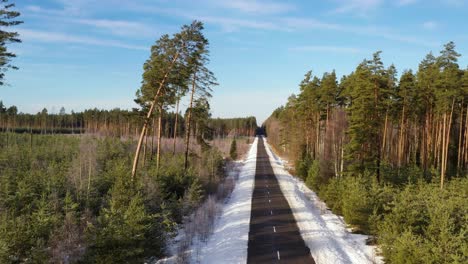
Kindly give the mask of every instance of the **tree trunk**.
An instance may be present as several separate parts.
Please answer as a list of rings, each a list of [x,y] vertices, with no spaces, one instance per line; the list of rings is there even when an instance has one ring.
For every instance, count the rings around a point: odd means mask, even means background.
[[[445,175],[447,167],[448,155],[448,150],[450,138],[450,132],[453,114],[454,105],[455,99],[453,99],[449,118],[447,119],[447,113],[444,113],[444,123],[443,125],[444,129],[443,134],[443,138],[442,143],[443,141],[442,152],[441,173],[441,188],[443,188],[444,184]]]
[[[314,159],[317,159],[319,157],[320,149],[320,115],[318,112],[316,115],[316,139],[315,148]]]
[[[150,133],[151,137],[151,149],[150,158],[151,162],[153,160],[154,152],[154,146],[155,130],[156,132],[155,127],[155,120],[153,116],[152,121],[152,133]]]
[[[404,118],[405,120],[405,107],[403,104],[402,110],[401,123],[400,128],[400,132],[398,146],[398,153],[397,157],[398,161],[397,160],[398,167],[402,167],[403,151],[404,140],[405,126]]]
[[[340,167],[340,177],[343,177],[344,165],[344,149],[343,145],[344,139],[344,135],[342,135],[341,140],[341,150]]]
[[[435,166],[440,169],[441,165],[440,151],[442,128],[442,126],[440,121],[439,119],[436,123],[435,129],[436,129],[435,139],[434,146]]]
[[[196,72],[197,70],[195,68],[195,72],[193,77],[191,94],[190,99],[190,101],[187,115],[186,128],[185,150],[184,169],[187,170],[188,166],[188,162],[189,146],[190,142],[191,124],[191,119],[193,103],[194,95],[196,88]]]
[[[462,156],[462,145],[463,139],[462,141],[463,123],[463,101],[462,99],[460,110],[459,133],[458,143],[457,162],[457,175],[461,172]]]
[[[144,167],[146,163],[147,149],[148,141],[147,143],[148,139],[147,141],[148,137],[148,133],[145,133],[143,151],[143,165]]]
[[[91,166],[91,157],[89,157],[88,172],[88,176],[87,193],[86,198],[87,202],[89,201],[89,197],[91,182],[91,177],[92,173]]]
[[[175,155],[176,151],[177,132],[178,119],[179,111],[179,106],[180,100],[178,97],[176,105],[176,112],[174,128],[173,145],[173,155]]]
[[[161,145],[162,133],[161,135],[162,129],[162,124],[163,108],[162,103],[159,107],[158,127],[157,144],[157,151],[156,170],[158,175],[159,173],[160,162],[161,154]]]
[[[383,133],[382,148],[381,150],[382,154],[382,158],[385,159],[386,146],[387,130],[388,116],[388,112],[387,110],[385,116],[384,129]]]
[[[145,134],[148,127],[148,124],[154,110],[154,108],[161,93],[166,81],[170,71],[175,63],[178,57],[179,57],[179,53],[177,52],[172,61],[161,82],[153,99],[151,103],[150,108],[145,119],[144,124],[142,128],[137,146],[133,163],[131,179],[133,181],[135,177],[137,170],[139,158],[139,156]]]
[[[466,168],[468,163],[468,104],[466,108],[465,122],[465,126],[464,141],[464,146],[462,149],[464,155],[461,156],[464,156],[464,161],[463,168]]]

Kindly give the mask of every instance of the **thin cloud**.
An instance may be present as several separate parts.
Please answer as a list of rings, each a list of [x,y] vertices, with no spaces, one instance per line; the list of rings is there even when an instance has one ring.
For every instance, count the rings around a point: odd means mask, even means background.
[[[246,13],[259,14],[275,14],[288,12],[296,9],[297,8],[293,5],[280,2],[265,1],[251,0],[237,0],[235,1],[212,1],[212,5],[220,6],[225,8],[232,9],[242,12]]]
[[[142,46],[127,44],[126,43],[114,40],[102,39],[84,36],[80,36],[63,33],[55,32],[42,31],[27,29],[19,29],[18,31],[25,42],[30,41],[44,42],[51,43],[69,43],[89,45],[108,47],[112,47],[128,49],[133,50],[148,50],[148,48]]]
[[[384,0],[341,0],[337,2],[339,2],[339,6],[330,12],[330,13],[337,14],[349,13],[353,13],[361,15],[367,15],[370,11],[374,11],[384,3]]]
[[[155,30],[151,27],[145,24],[138,22],[119,20],[95,19],[74,19],[69,21],[71,22],[103,29],[110,32],[111,34],[121,36],[155,36]]]
[[[222,17],[212,16],[189,16],[190,19],[196,19],[200,20],[204,22],[220,25],[224,30],[229,32],[238,30],[242,28],[258,29],[263,30],[281,30],[284,28],[272,22],[254,20],[238,19]]]
[[[354,26],[345,24],[329,23],[324,22],[313,19],[305,18],[287,18],[283,20],[283,24],[287,26],[289,31],[305,30],[312,29],[316,29],[331,30],[353,34],[358,35],[362,35],[381,38],[400,42],[419,45],[426,46],[430,47],[439,46],[438,42],[427,41],[423,39],[416,37],[409,36],[393,32],[386,28],[377,27],[373,26]]]
[[[331,46],[319,46],[313,45],[311,46],[304,46],[294,47],[289,49],[290,51],[301,52],[322,52],[341,53],[353,53],[353,54],[362,52],[360,49],[351,47]]]
[[[29,5],[25,7],[25,10],[30,13],[46,15],[55,16],[65,16],[67,15],[66,11],[58,9],[46,9],[36,5]]]
[[[73,16],[79,16],[89,12],[90,10],[88,7],[96,4],[97,1],[91,0],[54,0],[63,6],[63,8],[62,12],[65,14]]]
[[[37,6],[31,5],[33,6],[27,6],[25,9],[34,14],[43,18],[60,19],[61,23],[73,23],[92,27],[103,30],[117,36],[129,36],[133,37],[137,36],[144,37],[154,36],[156,31],[155,31],[154,27],[150,27],[150,26],[140,22],[121,20],[98,19],[84,18],[73,18],[73,16],[67,15],[66,11],[62,10],[54,9],[47,9]]]
[[[348,33],[358,35],[363,35],[401,42],[431,47],[440,45],[437,43],[424,40],[419,38],[398,33],[386,28],[363,26],[356,26],[345,24],[335,23],[331,23],[315,19],[295,17],[286,17],[273,19],[261,18],[222,16],[207,14],[197,14],[197,11],[188,11],[178,8],[170,8],[135,2],[126,3],[126,8],[134,12],[158,14],[192,20],[195,19],[220,27],[225,32],[237,31],[245,29],[292,32],[303,30],[329,30]],[[79,19],[75,22],[104,29],[109,30],[114,34],[131,34],[131,31],[141,30],[142,34],[151,34],[151,29],[147,26],[138,22],[89,19]],[[341,6],[339,12],[347,12],[351,11],[358,12],[357,9],[362,10],[363,12],[378,8],[385,1],[381,0],[353,0],[349,1],[339,0]],[[273,4],[279,4],[275,2],[261,2],[257,0],[248,4],[247,0],[242,0],[238,3],[232,0],[233,3],[222,3],[222,5],[229,6],[239,9],[245,12],[255,12],[260,10],[261,3],[270,3],[269,12],[280,11],[279,6]],[[126,45],[119,42],[117,45]],[[403,1],[415,1],[413,0],[400,0]],[[86,0],[79,0],[85,3]],[[120,33],[118,28],[121,28]]]
[[[175,8],[158,8],[140,5],[133,6],[135,11],[138,10],[143,12],[163,14],[169,16],[175,16],[187,19],[195,19],[221,27],[224,31],[228,32],[246,29],[292,32],[303,30],[319,29],[336,31],[359,35],[363,35],[401,42],[429,47],[439,46],[440,43],[429,41],[416,37],[396,33],[386,28],[370,26],[355,26],[346,24],[330,23],[311,18],[289,17],[278,18],[274,20],[264,19],[235,18],[206,15],[198,15],[193,12],[187,12],[183,10]],[[353,0],[352,3],[363,2],[379,3],[383,0]],[[368,4],[368,8],[376,4]]]
[[[398,6],[406,6],[414,4],[420,0],[398,0],[397,3]]]
[[[438,28],[439,26],[439,24],[437,22],[433,21],[427,21],[422,24],[422,27],[427,30],[433,30]]]
[[[288,27],[288,30],[314,29],[340,30],[342,30],[343,26],[338,24],[323,22],[315,19],[307,18],[286,18],[282,20],[283,24]]]

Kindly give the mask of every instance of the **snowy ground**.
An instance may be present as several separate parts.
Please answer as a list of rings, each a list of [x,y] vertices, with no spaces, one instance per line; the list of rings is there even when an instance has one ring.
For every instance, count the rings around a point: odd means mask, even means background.
[[[215,264],[224,263],[228,263],[232,264],[239,263],[246,263],[247,259],[248,235],[249,231],[251,203],[254,184],[256,166],[257,146],[257,137],[252,145],[241,169],[239,178],[229,200],[225,205],[223,209],[220,217],[215,224],[214,232],[208,239],[206,243],[196,254],[192,254],[192,259],[191,263],[211,263]],[[200,245],[194,245],[197,249]]]
[[[354,263],[358,264],[373,263],[383,263],[382,259],[376,255],[376,248],[365,244],[367,236],[350,233],[345,224],[342,218],[332,213],[326,209],[326,205],[300,180],[290,175],[284,168],[284,162],[273,153],[265,138],[265,145],[275,174],[280,184],[281,189],[289,204],[293,212],[302,236],[309,248],[314,259],[318,264],[337,263]]]
[[[375,263],[383,263],[382,259],[376,255],[376,247],[364,245],[367,236],[350,233],[342,218],[330,212],[322,201],[300,180],[290,175],[284,168],[285,162],[275,155],[265,139],[265,145],[275,174],[280,184],[281,189],[293,212],[302,236],[310,250],[313,257],[318,264],[338,263],[354,263],[358,264]],[[234,189],[229,199],[222,207],[220,216],[216,219],[213,232],[207,239],[201,240],[197,238],[193,240],[189,250],[191,263],[227,263],[231,264],[247,262],[247,252],[251,205],[256,167],[257,145],[257,139],[255,139],[246,158],[241,165],[239,177]],[[176,263],[177,259],[173,257],[157,263]]]

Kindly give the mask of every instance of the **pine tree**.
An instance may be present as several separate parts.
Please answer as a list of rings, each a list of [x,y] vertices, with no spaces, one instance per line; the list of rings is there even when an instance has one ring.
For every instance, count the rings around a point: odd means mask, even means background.
[[[407,121],[417,110],[417,104],[418,96],[417,94],[415,77],[411,70],[403,72],[399,83],[397,97],[399,108],[401,109],[399,114],[400,118],[400,131],[398,140],[397,153],[397,163],[400,168],[403,165],[405,156],[407,152],[406,150],[407,134]]]
[[[350,141],[347,145],[347,158],[353,161],[349,169],[353,171],[363,172],[365,168],[370,168],[375,161],[376,156],[375,147],[372,148],[371,144],[376,144],[378,130],[376,129],[378,125],[377,120],[375,120],[375,108],[373,94],[374,87],[370,79],[371,72],[362,64],[349,76],[347,82],[347,88],[350,100],[350,106],[346,109],[350,115],[350,125],[348,131],[350,137]]]
[[[231,143],[230,152],[230,157],[234,160],[236,160],[238,156],[237,149],[237,143],[235,137]]]
[[[350,115],[350,125],[348,131],[350,138],[347,148],[347,157],[351,160],[358,160],[353,162],[350,167],[351,172],[363,173],[365,169],[375,172],[377,179],[380,180],[380,169],[382,158],[382,133],[385,129],[385,119],[388,112],[388,101],[391,97],[389,77],[393,74],[392,70],[386,70],[380,58],[380,52],[375,52],[372,60],[365,60],[359,65],[354,73],[348,77],[347,84],[347,91],[350,101],[350,105],[347,110]]]
[[[10,10],[16,5],[8,3],[8,0],[1,0],[0,15],[0,27],[1,25],[0,34],[0,85],[4,85],[4,81],[5,73],[8,69],[18,69],[17,67],[11,64],[11,59],[17,56],[12,52],[8,49],[8,45],[12,43],[20,43],[19,35],[17,32],[7,31],[8,28],[23,23],[23,22],[16,19],[20,16],[20,13],[16,11]]]
[[[321,101],[323,104],[325,109],[325,113],[326,117],[325,116],[326,123],[325,128],[327,128],[331,114],[332,107],[336,104],[336,100],[339,93],[338,90],[338,86],[335,71],[331,72],[333,73],[325,73],[322,78],[321,83]]]
[[[142,261],[145,256],[148,257],[147,253],[144,249],[149,248],[158,249],[160,245],[151,247],[145,243],[153,243],[156,241],[150,236],[158,237],[153,232],[157,223],[152,215],[146,211],[142,195],[132,184],[127,181],[123,175],[118,175],[115,183],[110,192],[109,206],[102,209],[98,221],[97,229],[91,229],[94,238],[92,246],[89,252],[88,262],[107,263],[124,263]]]
[[[186,26],[184,31],[182,31],[180,35],[181,39],[188,39],[186,47],[186,57],[191,81],[190,96],[188,111],[186,118],[185,152],[184,167],[186,171],[188,167],[188,160],[192,120],[192,110],[194,107],[194,100],[196,100],[195,95],[206,99],[211,97],[211,87],[217,85],[215,76],[207,67],[209,60],[208,40],[204,36],[202,32],[204,28],[202,23],[199,21],[194,21],[190,26]]]
[[[460,54],[455,51],[455,45],[452,41],[444,45],[444,50],[441,51],[441,55],[437,59],[437,63],[441,71],[437,84],[437,89],[435,90],[436,106],[436,111],[441,118],[440,123],[441,121],[442,132],[440,136],[441,138],[440,171],[440,186],[443,187],[448,164],[448,153],[450,142],[450,134],[453,118],[454,108],[461,85],[462,70],[460,71],[457,61]]]
[[[138,165],[140,151],[145,137],[148,132],[148,126],[154,111],[159,105],[159,111],[166,104],[170,104],[176,101],[174,97],[179,87],[187,87],[187,81],[188,65],[185,57],[183,53],[186,52],[187,42],[191,39],[186,39],[179,37],[183,32],[187,30],[187,26],[183,26],[181,33],[175,34],[172,38],[167,35],[162,36],[151,49],[151,53],[150,58],[144,63],[144,69],[142,86],[136,93],[137,97],[135,101],[142,106],[146,114],[134,158],[132,172],[132,179],[135,177]]]
[[[435,126],[433,117],[434,115],[434,103],[435,101],[434,94],[436,82],[439,74],[439,70],[436,63],[436,58],[430,52],[419,65],[417,75],[417,92],[421,99],[421,111],[425,114],[421,122],[421,126],[423,129],[421,147],[420,153],[422,166],[425,172],[435,163],[434,152],[435,141],[433,131]]]

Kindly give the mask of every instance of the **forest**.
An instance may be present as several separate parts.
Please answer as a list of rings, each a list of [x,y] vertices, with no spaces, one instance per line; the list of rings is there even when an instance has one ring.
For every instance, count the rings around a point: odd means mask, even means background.
[[[453,42],[446,43],[438,56],[430,53],[419,63],[417,71],[405,70],[399,74],[395,65],[385,66],[381,59],[381,51],[374,53],[372,58],[363,60],[351,74],[343,76],[338,82],[335,71],[324,73],[322,77],[314,76],[310,70],[299,85],[299,93],[289,97],[285,105],[275,110],[264,124],[269,141],[279,153],[294,162],[291,169],[326,202],[329,208],[341,216],[358,232],[373,235],[368,242],[379,244],[386,263],[467,263],[468,257],[468,69],[463,69],[458,63],[459,55]]]
[[[215,75],[207,68],[209,55],[208,41],[203,34],[204,24],[194,20],[174,34],[161,36],[151,48],[150,56],[143,65],[142,83],[135,96],[138,107],[132,110],[100,110],[96,109],[67,113],[63,107],[56,113],[50,113],[45,108],[36,114],[21,113],[16,106],[6,106],[0,101],[0,263],[141,263],[153,261],[165,255],[168,241],[174,237],[178,228],[188,222],[192,213],[206,201],[222,203],[232,190],[234,182],[227,175],[236,159],[243,157],[257,126],[255,117],[223,119],[211,117],[209,101],[213,87],[217,85]],[[2,62],[0,79],[3,83],[6,70],[17,70],[10,62],[16,55],[8,50],[8,44],[21,42],[18,33],[6,29],[22,23],[18,20],[19,12],[13,11],[14,5],[3,1],[1,18],[2,26],[0,46]],[[197,227],[197,232],[208,233],[214,220],[214,209],[207,210],[202,216],[204,226]],[[189,104],[183,115],[179,106],[181,98],[188,98]]]

